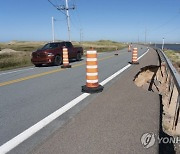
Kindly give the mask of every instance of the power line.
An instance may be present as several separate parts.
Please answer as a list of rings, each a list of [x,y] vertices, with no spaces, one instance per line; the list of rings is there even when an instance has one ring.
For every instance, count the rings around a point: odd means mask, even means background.
[[[77,9],[72,13],[72,17],[74,14],[75,19],[74,17],[74,21],[76,18],[76,22],[77,24],[76,25],[78,24],[79,28],[77,29],[81,29],[82,28],[82,24],[79,16],[78,9]],[[78,26],[76,26],[74,26],[76,27]]]
[[[48,0],[50,4],[58,10],[62,12],[60,13],[64,13],[62,14],[66,15],[60,8],[58,5],[56,5],[49,0]]]
[[[52,6],[53,4],[53,8],[54,6],[57,10],[61,11],[65,16],[66,14],[67,23],[68,33],[69,41],[71,41],[71,36],[70,31],[71,33],[70,28],[70,19],[69,10],[74,10],[75,9],[75,5],[74,5],[71,7],[69,7],[68,0],[65,0],[65,5],[56,5],[49,0],[48,0],[51,4]],[[64,11],[67,13],[62,12]]]
[[[52,18],[52,22],[51,20],[52,24],[52,34],[53,42],[55,42],[55,27],[54,29],[55,25],[55,22],[60,21],[64,21],[62,20],[57,19],[53,17]]]
[[[79,34],[80,39],[79,37],[80,44],[83,40],[83,29],[81,21],[79,15],[78,8],[76,8],[76,10],[72,12],[72,16],[74,16],[74,18],[70,18],[72,25],[77,31]],[[72,3],[77,6],[76,0],[72,0],[73,2]]]

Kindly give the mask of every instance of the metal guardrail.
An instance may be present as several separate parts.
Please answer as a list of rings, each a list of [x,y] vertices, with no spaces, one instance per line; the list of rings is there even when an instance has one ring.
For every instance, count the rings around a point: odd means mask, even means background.
[[[174,118],[173,123],[172,129],[176,129],[177,124],[178,124],[180,109],[180,76],[176,69],[175,68],[165,54],[161,49],[156,49],[156,50],[158,53],[160,57],[160,66],[162,62],[165,62],[166,68],[166,81],[167,83],[169,77],[168,87],[169,85],[168,89],[170,93],[169,98],[169,105],[171,104],[172,98],[174,91],[174,86],[176,86],[177,92],[178,92],[176,105]]]

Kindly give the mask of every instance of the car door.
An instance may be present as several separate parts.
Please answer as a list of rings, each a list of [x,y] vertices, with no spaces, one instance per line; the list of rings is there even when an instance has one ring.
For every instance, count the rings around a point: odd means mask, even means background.
[[[59,53],[59,43],[52,43],[52,53],[56,55]]]
[[[68,54],[69,58],[74,58],[75,56],[75,52],[74,52],[72,44],[70,42],[66,42],[66,47],[68,50]]]

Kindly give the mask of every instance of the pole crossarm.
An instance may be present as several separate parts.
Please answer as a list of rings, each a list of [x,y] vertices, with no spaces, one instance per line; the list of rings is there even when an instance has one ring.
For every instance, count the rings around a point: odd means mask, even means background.
[[[69,10],[74,10],[75,8],[74,4],[72,7],[68,7],[68,8],[63,5],[61,5],[56,8],[59,10],[64,10],[62,11]]]
[[[68,4],[68,0],[65,0],[65,5],[58,5],[60,6],[56,5],[49,0],[48,0],[51,4],[52,5],[58,10],[62,12],[65,16],[66,14],[67,23],[68,35],[70,43],[71,41],[70,26],[70,19],[69,10],[74,10],[75,8],[74,4],[72,7],[69,7]],[[66,13],[64,13],[65,10]]]

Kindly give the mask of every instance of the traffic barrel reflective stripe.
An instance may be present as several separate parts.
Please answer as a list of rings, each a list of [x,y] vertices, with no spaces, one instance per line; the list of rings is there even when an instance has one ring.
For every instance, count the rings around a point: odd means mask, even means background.
[[[133,48],[132,55],[132,62],[129,63],[133,64],[139,64],[138,59],[138,49],[137,48]]]
[[[132,62],[137,62],[137,48],[133,48],[133,54],[132,52],[133,59],[132,57]]]
[[[97,92],[101,92],[103,89],[103,88],[100,84],[99,86],[98,79],[98,68],[97,55],[97,51],[95,50],[88,50],[86,56],[86,85],[84,86],[82,86],[82,92],[93,93]]]
[[[98,73],[98,68],[97,64],[98,66],[97,59],[97,51],[94,50],[90,51],[92,50],[88,51],[87,52],[86,67],[86,86],[92,88],[97,87],[98,85],[98,74],[97,71]],[[92,76],[91,74],[89,77],[89,73],[96,73],[96,75]]]
[[[71,65],[69,63],[68,50],[66,47],[63,47],[63,66],[62,64],[61,68],[71,68]]]
[[[129,45],[128,48],[128,52],[131,52],[131,45]]]

